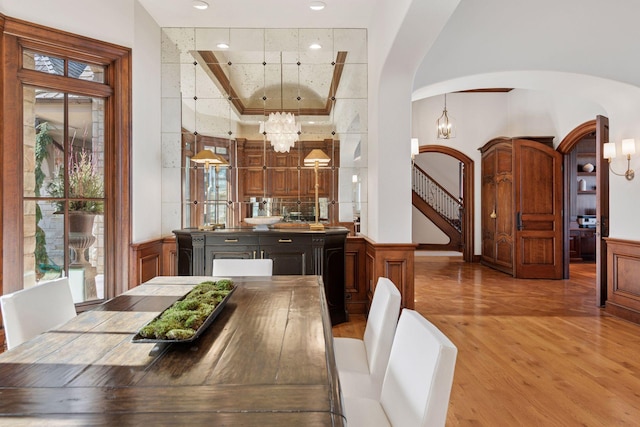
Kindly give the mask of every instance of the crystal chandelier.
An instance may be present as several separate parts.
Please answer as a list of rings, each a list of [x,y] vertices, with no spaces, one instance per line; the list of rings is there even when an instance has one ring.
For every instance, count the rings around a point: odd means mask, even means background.
[[[283,103],[284,96],[283,89],[283,70],[282,51],[280,54],[280,65],[281,91],[280,95],[281,107],[282,112],[270,113],[267,122],[260,122],[260,133],[267,137],[276,152],[289,152],[299,138],[301,131],[300,123],[296,124],[294,113],[285,113]]]
[[[299,138],[299,133],[301,130],[300,124],[295,122],[295,116],[291,113],[277,112],[275,113],[270,113],[267,121],[260,124],[260,133],[265,134],[276,152],[289,152]]]

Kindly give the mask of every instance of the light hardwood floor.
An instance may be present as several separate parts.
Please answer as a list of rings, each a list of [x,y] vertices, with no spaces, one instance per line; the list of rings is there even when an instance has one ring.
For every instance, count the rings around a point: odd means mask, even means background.
[[[640,326],[608,315],[595,306],[595,266],[591,264],[572,264],[570,280],[527,280],[517,279],[478,264],[465,263],[453,257],[416,257],[415,308],[445,333],[459,348],[446,426],[640,426]],[[352,316],[349,323],[334,327],[334,336],[362,337],[365,321],[364,316]]]

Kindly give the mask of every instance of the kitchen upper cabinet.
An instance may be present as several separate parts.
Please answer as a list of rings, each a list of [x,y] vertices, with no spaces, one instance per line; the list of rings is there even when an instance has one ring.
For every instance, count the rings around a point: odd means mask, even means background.
[[[490,141],[481,148],[482,155],[481,218],[483,242],[481,260],[484,264],[520,278],[544,278],[561,279],[563,272],[563,252],[562,193],[563,189],[562,156],[550,144],[552,137],[542,137],[543,143],[528,137],[524,138],[498,138]]]
[[[317,147],[321,149],[332,158],[329,166],[319,169],[318,173],[319,191],[319,197],[324,197],[334,201],[337,197],[337,188],[338,182],[336,176],[339,166],[339,142],[332,140],[298,142],[289,152],[283,153],[275,152],[269,143],[261,141],[250,141],[243,139],[237,139],[237,150],[239,185],[239,199],[243,200],[248,197],[277,197],[297,199],[311,199],[315,197],[315,173],[313,168],[304,166],[304,157]]]
[[[263,196],[267,190],[266,185],[266,166],[264,144],[250,144],[247,148],[247,141],[243,139],[237,139],[237,145],[238,155],[237,160],[238,164],[239,190],[240,197],[244,195]]]
[[[268,156],[268,162],[267,167],[269,195],[276,197],[285,197],[298,194],[300,186],[300,156],[298,152],[280,153],[271,150]]]

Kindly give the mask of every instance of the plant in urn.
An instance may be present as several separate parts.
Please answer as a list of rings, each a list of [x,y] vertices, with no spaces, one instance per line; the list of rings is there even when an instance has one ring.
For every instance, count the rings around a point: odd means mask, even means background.
[[[102,176],[99,174],[92,155],[81,151],[75,158],[70,158],[68,180],[69,198],[81,198],[89,200],[72,200],[68,202],[68,209],[69,231],[68,236],[69,246],[74,252],[69,268],[80,268],[84,270],[84,278],[85,298],[92,298],[97,296],[95,284],[96,268],[92,266],[86,255],[88,249],[96,242],[96,238],[93,234],[93,228],[95,216],[104,213],[104,201],[92,199],[104,199],[104,184]],[[64,197],[64,172],[59,170],[56,177],[47,187],[49,194],[54,197]],[[64,213],[64,202],[58,202],[58,213]]]

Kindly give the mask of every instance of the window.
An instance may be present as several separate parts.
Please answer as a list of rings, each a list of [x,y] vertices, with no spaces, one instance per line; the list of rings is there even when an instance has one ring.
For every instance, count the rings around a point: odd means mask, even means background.
[[[2,180],[3,240],[2,290],[4,294],[64,275],[69,277],[75,302],[81,306],[96,303],[120,293],[128,288],[128,248],[130,240],[129,199],[129,180],[130,112],[130,50],[23,22],[5,18],[4,84],[2,144],[4,149]]]

